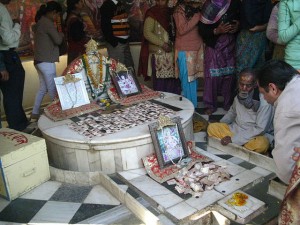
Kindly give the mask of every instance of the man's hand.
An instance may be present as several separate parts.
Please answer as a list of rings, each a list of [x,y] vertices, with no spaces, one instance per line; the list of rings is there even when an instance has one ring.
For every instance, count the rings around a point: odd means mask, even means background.
[[[298,161],[300,158],[300,147],[294,147],[294,149],[295,153],[293,154],[292,158],[294,161]]]
[[[232,143],[231,137],[229,136],[225,136],[225,137],[221,139],[221,144],[224,145],[229,145],[227,144]]]
[[[9,74],[5,69],[4,71],[0,71],[1,77],[0,75],[0,80],[3,81],[7,81],[9,78]]]

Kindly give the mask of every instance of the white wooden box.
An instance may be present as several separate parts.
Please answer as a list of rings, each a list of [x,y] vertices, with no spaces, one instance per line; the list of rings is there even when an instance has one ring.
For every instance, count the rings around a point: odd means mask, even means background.
[[[16,198],[44,182],[50,179],[49,165],[46,148],[45,140],[41,138],[10,129],[2,128],[0,132],[0,195],[9,200],[12,200]]]

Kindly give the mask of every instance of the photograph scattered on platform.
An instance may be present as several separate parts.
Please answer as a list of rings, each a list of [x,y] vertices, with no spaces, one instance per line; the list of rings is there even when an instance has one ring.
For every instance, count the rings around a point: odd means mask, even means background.
[[[176,117],[172,118],[165,116],[160,116],[157,122],[149,124],[149,128],[151,135],[154,147],[160,167],[161,168],[174,164],[178,163],[189,155],[187,146],[186,142],[181,123],[180,117]]]

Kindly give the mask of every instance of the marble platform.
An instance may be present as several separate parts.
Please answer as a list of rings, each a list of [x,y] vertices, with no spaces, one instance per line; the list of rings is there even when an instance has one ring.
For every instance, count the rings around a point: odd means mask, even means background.
[[[259,167],[250,167],[247,169],[243,162],[239,161],[240,165],[198,148],[196,148],[197,152],[207,156],[214,160],[216,164],[226,168],[232,177],[230,180],[223,182],[213,188],[212,190],[203,192],[203,195],[198,198],[192,196],[180,195],[172,187],[165,184],[160,184],[150,178],[144,169],[140,169],[118,172],[118,175],[132,188],[136,191],[153,206],[156,206],[158,210],[172,220],[176,224],[184,225],[189,224],[232,224],[239,223],[244,224],[248,223],[254,219],[259,215],[263,216],[268,215],[263,224],[271,224],[270,221],[276,218],[276,211],[270,207],[278,205],[277,200],[269,196],[266,192],[266,183],[274,176],[271,172]],[[250,196],[254,196],[256,202],[260,203],[259,207],[250,207],[247,212],[241,213],[236,213],[235,210],[231,210],[227,207],[223,207],[220,203],[233,193],[241,190],[245,192]],[[262,195],[256,196],[260,191],[263,191]],[[264,213],[267,209],[268,213]]]
[[[143,166],[141,158],[142,158],[154,152],[154,148],[147,123],[109,135],[89,139],[68,128],[67,124],[71,122],[69,119],[61,121],[55,122],[51,120],[44,115],[42,115],[38,122],[38,126],[42,133],[46,141],[49,160],[50,164],[55,168],[72,171],[87,172],[101,171],[106,174],[111,174],[116,172],[142,168]],[[192,119],[194,111],[194,105],[187,99],[171,93],[165,93],[165,97],[156,100],[165,104],[182,109],[176,112],[174,116],[178,116],[182,119],[181,121],[184,133],[187,140],[194,140]]]

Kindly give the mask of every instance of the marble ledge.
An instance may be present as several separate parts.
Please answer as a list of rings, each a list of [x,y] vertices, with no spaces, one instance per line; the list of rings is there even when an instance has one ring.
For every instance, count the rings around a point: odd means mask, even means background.
[[[241,146],[232,143],[226,146],[221,145],[220,140],[216,138],[212,137],[208,137],[208,145],[231,155],[242,159],[246,161],[255,165],[276,173],[277,169],[277,168],[273,159],[265,155],[252,151],[248,150],[245,148]]]
[[[97,136],[90,139],[81,135],[76,132],[72,130],[66,125],[52,127],[42,130],[44,138],[48,141],[55,142],[63,146],[73,147],[74,143],[75,144],[80,145],[97,146],[95,150],[99,150],[97,148],[98,146],[105,147],[109,144],[111,148],[115,148],[124,147],[124,143],[126,142],[128,143],[128,147],[136,145],[136,141],[140,145],[152,142],[151,136],[149,132],[148,124],[144,124],[136,127],[131,128],[118,132],[114,133],[114,135],[108,135],[97,137]],[[184,132],[188,133],[190,129],[190,126],[192,118],[191,116],[190,119],[185,120],[182,125]],[[186,134],[190,138],[191,134]],[[83,147],[84,149],[88,149],[87,147]],[[117,146],[111,146],[115,144]]]
[[[240,173],[235,176],[231,177],[231,179],[223,182],[214,187],[215,190],[224,195],[228,195],[239,189],[245,190],[249,187],[253,186],[264,179],[264,177],[260,174],[254,172],[250,170],[247,170]]]

